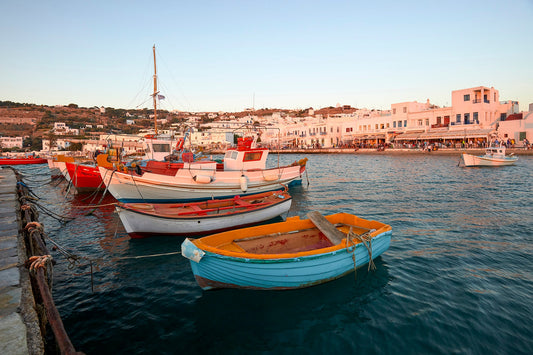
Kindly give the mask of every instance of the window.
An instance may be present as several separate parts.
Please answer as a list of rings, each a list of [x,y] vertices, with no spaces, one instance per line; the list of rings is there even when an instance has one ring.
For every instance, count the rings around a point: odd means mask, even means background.
[[[403,113],[406,113],[407,111],[407,107],[403,107]]]
[[[404,122],[404,127],[407,127],[407,120],[404,120],[403,124]]]
[[[261,159],[262,153],[263,152],[246,152],[244,156],[243,162],[244,161],[257,161]]]
[[[153,151],[156,152],[169,152],[171,151],[170,146],[169,144],[153,144]]]
[[[441,125],[442,121],[441,120],[441,116],[437,116],[437,122],[436,120],[437,125]]]
[[[464,123],[466,124],[470,124],[470,115],[469,113],[465,113],[464,116]]]
[[[396,121],[393,121],[393,128],[396,128]]]
[[[391,113],[396,114],[396,108],[393,108],[392,112],[393,110],[393,112]]]
[[[402,126],[402,121],[398,121],[398,127],[401,128]]]
[[[378,127],[378,124],[375,124],[375,128],[377,131]]]
[[[422,126],[423,120],[422,119],[418,119],[417,122],[418,126]]]
[[[386,128],[390,128],[390,123],[387,123],[386,126]]]
[[[425,125],[428,126],[429,126],[429,119],[425,119]]]
[[[478,112],[474,112],[473,115],[473,123],[475,123],[479,124]]]
[[[238,152],[233,150],[226,152],[225,157],[224,159],[231,160],[236,160],[238,155]]]
[[[470,101],[470,94],[465,94],[464,97],[464,101]]]
[[[461,114],[457,114],[456,117],[456,122],[459,123],[461,122]]]

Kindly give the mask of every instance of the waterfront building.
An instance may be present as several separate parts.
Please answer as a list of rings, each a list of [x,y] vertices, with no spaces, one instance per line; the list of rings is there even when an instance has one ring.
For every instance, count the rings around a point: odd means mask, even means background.
[[[301,119],[279,119],[272,124],[279,131],[269,134],[264,134],[264,143],[284,147],[318,147],[327,148],[345,146],[375,147],[383,144],[406,145],[410,146],[436,143],[449,146],[460,142],[474,146],[485,145],[497,139],[511,138],[516,142],[522,142],[527,137],[530,141],[533,136],[526,119],[533,119],[532,115],[515,116],[519,110],[518,101],[500,101],[499,92],[494,88],[480,86],[452,91],[452,105],[448,107],[440,107],[431,103],[429,99],[422,103],[416,101],[393,103],[390,110],[384,111],[379,110],[355,109],[345,106],[315,111],[313,116],[307,116]],[[507,123],[512,116],[516,122]],[[344,112],[338,110],[350,108]]]

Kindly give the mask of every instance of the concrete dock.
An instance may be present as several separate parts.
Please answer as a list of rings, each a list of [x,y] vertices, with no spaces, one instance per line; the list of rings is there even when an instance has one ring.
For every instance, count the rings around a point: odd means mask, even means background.
[[[21,229],[20,208],[17,192],[17,180],[14,171],[9,168],[0,168],[0,175],[0,354],[44,354],[44,347],[39,326],[39,321],[35,308],[35,304],[28,271],[23,264],[26,259],[26,250],[23,239],[19,234]]]

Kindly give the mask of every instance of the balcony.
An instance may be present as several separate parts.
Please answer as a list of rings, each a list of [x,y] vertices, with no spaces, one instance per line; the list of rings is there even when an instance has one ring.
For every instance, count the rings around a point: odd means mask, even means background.
[[[484,103],[489,103],[491,102],[487,99],[484,99],[483,101],[479,98],[477,98],[472,101],[475,104],[483,102]]]

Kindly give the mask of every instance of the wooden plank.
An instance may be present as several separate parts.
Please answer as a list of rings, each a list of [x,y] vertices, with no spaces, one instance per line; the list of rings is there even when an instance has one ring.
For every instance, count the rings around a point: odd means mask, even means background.
[[[344,233],[335,228],[335,226],[330,222],[322,215],[317,211],[312,211],[307,214],[307,216],[320,231],[335,245],[339,244],[346,237]]]

